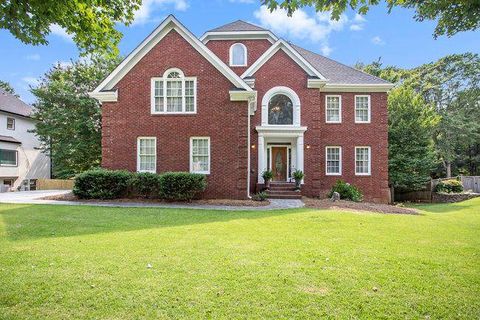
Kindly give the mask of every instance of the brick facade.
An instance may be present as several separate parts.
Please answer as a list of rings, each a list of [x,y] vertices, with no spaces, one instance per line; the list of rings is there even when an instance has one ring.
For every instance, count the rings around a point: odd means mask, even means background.
[[[247,102],[230,102],[229,90],[233,88],[232,83],[206,59],[199,54],[186,40],[173,30],[166,36],[123,77],[116,86],[118,90],[118,102],[103,103],[102,112],[102,167],[136,171],[137,151],[137,136],[157,136],[157,172],[174,171],[189,171],[189,141],[191,136],[208,136],[211,140],[211,173],[208,177],[208,188],[203,197],[210,198],[246,198],[247,191]],[[254,126],[261,125],[261,101],[267,91],[276,86],[285,86],[293,89],[300,98],[301,106],[301,126],[307,126],[304,136],[304,161],[305,183],[302,188],[303,195],[324,197],[336,180],[341,179],[359,186],[363,192],[367,201],[388,202],[390,197],[388,182],[387,96],[386,92],[374,93],[325,93],[317,89],[307,88],[307,73],[286,54],[280,50],[255,73],[255,89],[257,93],[257,110],[251,118],[251,144],[256,145],[258,136]],[[197,115],[151,115],[150,110],[150,82],[152,77],[161,77],[166,70],[173,67],[181,69],[188,76],[197,76]],[[242,41],[212,40],[206,46],[228,65],[230,45],[238,41],[248,47],[248,67],[231,68],[239,76],[272,45],[268,40],[246,40]],[[325,146],[342,146],[342,176],[325,176]],[[337,94],[342,96],[342,124],[325,124],[325,94]],[[355,94],[369,94],[371,98],[371,124],[355,124],[354,119],[354,98]],[[371,146],[371,176],[355,176],[354,146]],[[258,176],[257,149],[251,148],[251,190],[255,191]]]

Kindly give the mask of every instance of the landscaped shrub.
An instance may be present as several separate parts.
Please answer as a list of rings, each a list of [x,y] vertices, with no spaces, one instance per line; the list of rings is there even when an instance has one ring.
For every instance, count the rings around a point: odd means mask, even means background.
[[[140,195],[147,198],[156,198],[160,197],[161,183],[160,175],[158,174],[146,172],[138,173],[133,174],[130,182],[133,193],[137,195]]]
[[[252,196],[252,200],[257,201],[265,201],[267,199],[268,195],[266,192],[259,192],[257,193]]]
[[[96,169],[81,173],[75,177],[73,192],[76,196],[82,199],[111,199],[120,198],[126,196],[132,175],[130,172],[121,170],[111,171],[113,170]]]
[[[345,182],[346,181],[341,180],[337,180],[336,182],[328,194],[329,199],[332,196],[334,192],[338,192],[340,195],[340,199],[350,200],[353,201],[358,202],[362,201],[363,197],[363,195],[358,187],[355,186]]]
[[[193,199],[197,194],[204,191],[207,184],[205,175],[183,172],[168,172],[160,175],[160,193],[162,198],[169,200],[185,201],[189,201]]]
[[[447,179],[449,180],[444,180],[439,182],[435,187],[435,192],[450,193],[459,193],[463,192],[463,186],[461,182],[455,179]]]

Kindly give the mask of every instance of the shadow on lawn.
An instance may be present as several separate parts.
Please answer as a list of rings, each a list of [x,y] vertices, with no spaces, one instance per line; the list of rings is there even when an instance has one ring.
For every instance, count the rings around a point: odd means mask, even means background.
[[[13,205],[16,207],[11,209],[10,205],[0,205],[0,217],[3,221],[6,234],[9,240],[19,240],[41,238],[73,236],[79,235],[123,231],[139,230],[143,229],[190,225],[217,222],[225,222],[238,219],[258,219],[307,211],[308,209],[253,211],[231,211],[209,210],[149,208],[116,208],[84,206]]]
[[[443,203],[421,204],[415,205],[414,207],[420,210],[430,213],[451,213],[455,212],[457,213],[464,210],[474,210],[476,207],[479,214],[480,212],[480,197],[456,203]]]

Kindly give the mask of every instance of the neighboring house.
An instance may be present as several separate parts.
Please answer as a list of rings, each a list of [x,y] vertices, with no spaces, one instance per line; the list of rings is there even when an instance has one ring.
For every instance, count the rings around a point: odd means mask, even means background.
[[[208,198],[245,198],[263,188],[262,172],[270,168],[279,182],[291,181],[292,170],[299,169],[305,173],[302,189],[302,195],[323,197],[338,178],[361,187],[367,201],[388,202],[390,197],[388,185],[387,92],[392,87],[390,83],[294,45],[278,38],[270,31],[242,21],[237,21],[206,32],[199,40],[173,16],[169,16],[89,95],[102,102],[102,167],[150,172],[187,171],[207,174],[208,186],[204,196]]]
[[[0,89],[0,185],[3,191],[20,189],[24,190],[30,188],[30,180],[34,180],[40,178],[48,178],[50,175],[50,164],[49,157],[40,151],[40,143],[36,136],[29,131],[35,128],[35,121],[31,118],[32,108],[15,96]]]

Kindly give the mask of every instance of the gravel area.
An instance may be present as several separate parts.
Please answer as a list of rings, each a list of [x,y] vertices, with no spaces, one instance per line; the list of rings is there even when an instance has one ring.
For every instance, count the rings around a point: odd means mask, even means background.
[[[303,197],[302,200],[307,208],[332,209],[344,209],[350,211],[364,211],[381,213],[386,214],[418,214],[417,210],[411,208],[407,208],[395,205],[383,204],[372,203],[366,202],[355,202],[343,200],[333,202],[329,199],[319,199],[309,198]]]

